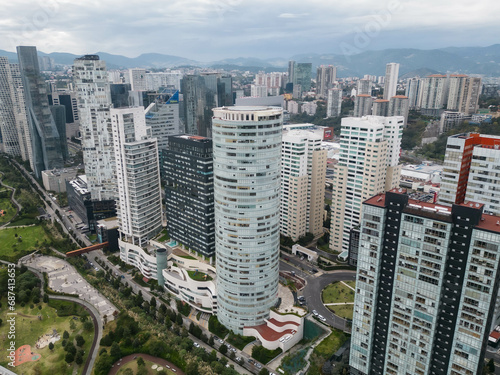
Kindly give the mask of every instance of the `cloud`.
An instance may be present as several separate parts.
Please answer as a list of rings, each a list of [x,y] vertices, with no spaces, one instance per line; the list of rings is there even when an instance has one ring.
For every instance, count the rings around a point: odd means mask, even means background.
[[[370,48],[380,49],[397,47],[436,48],[452,45],[458,46],[497,43],[497,35],[490,31],[498,28],[497,15],[500,11],[500,2],[480,2],[472,3],[468,0],[422,0],[418,2],[391,0],[374,2],[370,0],[353,0],[349,2],[335,2],[320,0],[292,0],[282,1],[256,0],[171,0],[167,1],[147,0],[88,0],[77,2],[70,0],[18,0],[3,4],[0,25],[0,49],[14,51],[17,44],[35,45],[43,52],[69,52],[77,54],[101,51],[135,57],[142,53],[154,52],[180,56],[205,61],[242,56],[253,57],[288,57],[302,53],[340,53],[339,45],[361,32],[381,31],[371,37]]]
[[[307,13],[298,14],[288,13],[283,13],[279,15],[278,14],[278,18],[289,18],[291,19],[300,18],[310,15]]]

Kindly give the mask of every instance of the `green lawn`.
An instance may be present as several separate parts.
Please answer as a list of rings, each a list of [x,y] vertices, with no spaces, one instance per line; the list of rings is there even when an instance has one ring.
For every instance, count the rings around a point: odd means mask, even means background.
[[[166,229],[163,229],[161,233],[159,235],[160,237],[156,240],[159,242],[164,242],[170,239],[170,237]]]
[[[179,257],[186,259],[195,260],[196,260],[196,258],[189,255],[180,255]]]
[[[187,271],[190,278],[196,281],[208,281],[212,280],[212,277],[207,274],[204,273],[199,271]]]
[[[333,329],[331,334],[326,338],[314,349],[314,353],[326,359],[330,357],[334,353],[347,341],[348,337],[345,333],[339,330]]]
[[[66,330],[70,335],[69,340],[73,340],[79,333],[85,338],[85,343],[82,348],[85,352],[83,359],[85,363],[93,338],[94,332],[83,332],[83,323],[79,320],[75,320],[70,316],[58,317],[54,309],[43,302],[39,304],[43,308],[39,310],[36,304],[32,310],[29,303],[23,307],[18,303],[16,307],[16,335],[15,340],[17,348],[23,345],[30,345],[33,352],[41,355],[41,359],[35,362],[27,362],[22,364],[15,368],[16,373],[28,375],[32,374],[49,375],[55,374],[66,375],[71,375],[75,365],[78,369],[77,374],[80,374],[84,364],[78,366],[73,363],[69,365],[65,362],[64,358],[66,353],[61,345],[63,332]],[[36,349],[35,345],[39,337],[48,333],[52,333],[53,328],[57,330],[61,337],[60,341],[56,341],[54,349],[52,351],[47,347],[40,349]],[[7,316],[7,310],[3,309],[0,316],[4,323],[0,328],[0,351],[7,352],[7,344],[11,341],[6,339],[9,326],[6,322]],[[6,357],[2,356],[0,360],[0,365],[7,367]],[[7,306],[7,302],[5,298],[1,299],[2,306]],[[74,331],[70,327],[70,321],[74,321],[75,327]],[[41,316],[41,320],[37,317]]]
[[[2,225],[10,221],[15,214],[16,212],[16,208],[9,198],[0,198],[0,211],[5,211],[3,215],[0,215],[0,225]],[[10,191],[9,189],[9,193],[10,195]]]
[[[327,306],[329,310],[330,310],[336,315],[340,317],[345,318],[352,320],[353,316],[353,310],[354,304],[349,304],[351,305],[343,305]]]
[[[240,350],[244,350],[242,349],[251,342],[255,341],[255,337],[249,336],[236,335],[232,333],[231,332],[226,341],[230,344],[236,348]]]
[[[11,261],[16,260],[42,245],[45,240],[50,243],[50,239],[41,226],[31,226],[33,227],[15,228],[10,228],[0,229],[0,259],[7,259]]]
[[[323,303],[335,303],[350,302],[354,302],[354,291],[345,285],[340,282],[334,282],[328,286],[323,290],[322,295]]]

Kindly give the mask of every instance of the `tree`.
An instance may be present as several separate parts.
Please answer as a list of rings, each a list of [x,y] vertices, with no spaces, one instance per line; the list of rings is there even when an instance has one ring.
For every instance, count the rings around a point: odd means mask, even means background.
[[[75,330],[76,328],[76,326],[73,320],[71,320],[70,323],[70,328],[71,330]]]
[[[49,298],[47,294],[44,294],[43,298],[43,302],[46,303],[50,302],[49,301]]]
[[[259,373],[259,375],[269,375],[269,371],[265,368],[262,368]]]
[[[145,366],[145,363],[142,357],[139,357],[137,360],[137,364],[139,367],[144,366]]]
[[[83,362],[83,357],[81,353],[79,352],[78,352],[75,357],[75,362],[77,365],[81,365]]]
[[[92,330],[93,328],[93,323],[90,321],[85,321],[83,324],[83,329],[88,332]]]
[[[197,375],[199,374],[198,369],[198,364],[194,361],[192,361],[187,364],[185,373],[187,374],[185,375]]]
[[[68,352],[65,357],[65,361],[68,363],[69,363],[73,362],[75,358],[75,354],[74,354],[70,352]]]
[[[214,342],[214,338],[212,335],[209,339],[208,345],[209,344],[211,346],[213,346],[215,341]]]
[[[81,347],[83,346],[85,342],[84,338],[80,335],[77,335],[75,338],[77,346]]]
[[[144,366],[140,366],[142,367],[139,367],[136,373],[136,375],[148,375],[148,369]]]
[[[111,344],[110,353],[111,357],[118,358],[122,357],[121,356],[121,350],[119,345],[117,342],[113,342],[112,346]]]
[[[219,351],[220,353],[225,355],[226,354],[228,349],[226,345],[224,344],[222,344],[219,349]]]
[[[494,374],[495,372],[495,364],[493,358],[489,360],[486,367],[489,372]]]
[[[48,346],[49,350],[53,351],[52,350],[54,349],[54,345],[51,341]]]
[[[150,302],[150,306],[154,308],[156,308],[157,304],[157,302],[155,298],[153,297],[152,297]]]
[[[182,326],[183,322],[183,319],[181,314],[179,314],[181,313],[177,314],[176,319],[176,323],[180,326]]]

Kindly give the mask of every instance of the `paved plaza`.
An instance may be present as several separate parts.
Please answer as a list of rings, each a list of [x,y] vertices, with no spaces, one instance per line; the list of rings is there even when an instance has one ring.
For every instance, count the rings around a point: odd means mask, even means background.
[[[102,320],[105,315],[108,322],[114,319],[113,313],[117,310],[115,306],[103,296],[92,286],[76,271],[74,267],[64,260],[55,257],[47,256],[36,256],[34,257],[28,257],[23,260],[24,264],[34,268],[42,272],[47,272],[49,280],[49,286],[53,291],[79,295],[80,299],[87,301],[95,307],[99,312]]]

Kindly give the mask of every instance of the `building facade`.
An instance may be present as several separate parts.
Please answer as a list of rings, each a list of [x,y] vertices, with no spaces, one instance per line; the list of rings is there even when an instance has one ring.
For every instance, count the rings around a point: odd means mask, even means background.
[[[349,238],[351,228],[359,225],[361,221],[362,202],[372,196],[399,186],[401,167],[399,163],[403,125],[404,119],[400,117],[388,117],[367,116],[360,118],[342,118],[340,141],[341,145],[339,162],[335,167],[335,172],[333,180],[333,188],[331,214],[330,248],[336,251],[344,251],[349,249]]]
[[[366,94],[356,95],[355,102],[353,116],[355,117],[359,117],[371,115],[372,111],[372,107],[373,101],[371,95]]]
[[[61,144],[58,130],[51,112],[49,108],[47,87],[45,82],[40,73],[36,48],[37,47],[19,46],[17,50],[20,69],[24,90],[27,117],[29,126],[29,131],[31,142],[31,151],[33,163],[33,170],[36,176],[40,179],[42,170],[64,167],[64,163]]]
[[[169,136],[169,148],[164,158],[165,194],[168,232],[171,238],[204,256],[211,257],[215,254],[214,209],[213,155],[212,140],[204,137],[187,135]]]
[[[312,63],[294,63],[294,73],[293,78],[294,92],[295,90],[295,86],[300,86],[300,95],[305,92],[309,92],[311,89],[311,81]],[[298,95],[295,97],[299,97]]]
[[[116,170],[116,178],[118,189],[117,212],[120,230],[120,240],[142,247],[146,245],[148,241],[160,232],[162,227],[162,213],[158,151],[156,138],[151,138],[151,129],[145,124],[144,108],[140,107],[111,109],[111,118]]]
[[[383,99],[389,100],[393,97],[396,96],[399,73],[399,63],[388,63],[386,66],[386,73],[384,83],[384,92]]]
[[[482,135],[475,133],[469,134],[457,134],[448,138],[445,155],[444,165],[438,202],[445,205],[460,204],[468,200],[483,204],[485,213],[500,215],[500,193],[498,188],[500,181],[496,171],[500,168],[500,136]]]
[[[218,316],[220,322],[237,333],[243,333],[243,327],[262,324],[269,316],[269,311],[277,301],[279,261],[279,222],[282,120],[282,109],[270,107],[227,107],[214,109],[213,121],[215,226],[217,272]]]
[[[327,151],[321,148],[323,136],[307,130],[290,130],[284,132],[282,142],[281,167],[281,197],[280,220],[280,231],[282,235],[290,237],[295,241],[307,233],[318,235],[323,233],[324,200],[325,188]]]
[[[322,98],[327,98],[328,90],[332,89],[336,80],[336,67],[331,65],[327,66],[322,65],[317,68],[316,85],[316,91],[317,97]]]
[[[497,323],[496,299],[500,280],[496,264],[499,257],[500,229],[498,217],[484,214],[482,204],[470,203],[446,207],[410,199],[400,191],[392,191],[371,198],[364,202],[360,238],[350,357],[351,374],[362,375],[392,374],[396,375],[419,374],[481,374],[489,332]]]
[[[338,88],[333,88],[335,89],[330,89],[327,91],[328,95],[327,100],[327,117],[335,117],[340,116],[341,112],[342,104],[342,96],[343,92],[342,89]]]
[[[397,95],[390,98],[388,110],[388,116],[400,116],[404,117],[404,125],[406,128],[409,111],[409,101],[407,96],[401,95]]]
[[[108,200],[116,198],[116,181],[114,175],[114,157],[113,140],[109,110],[111,105],[110,85],[108,81],[105,62],[99,59],[98,55],[87,55],[74,60],[73,71],[73,77],[78,99],[78,108],[80,115],[80,128],[82,140],[82,148],[85,167],[85,173],[87,177],[88,188],[94,200]]]

